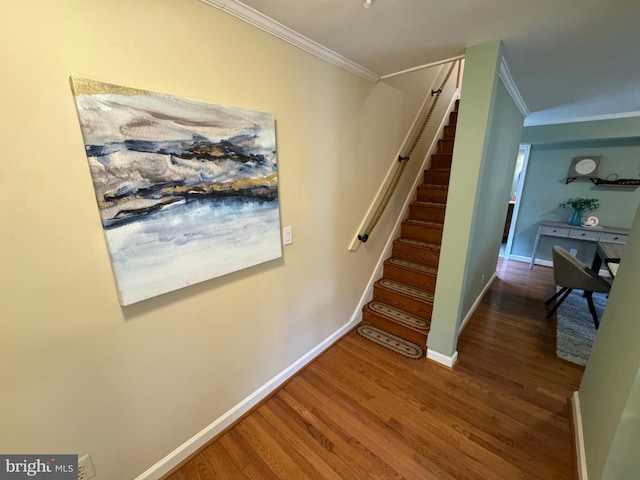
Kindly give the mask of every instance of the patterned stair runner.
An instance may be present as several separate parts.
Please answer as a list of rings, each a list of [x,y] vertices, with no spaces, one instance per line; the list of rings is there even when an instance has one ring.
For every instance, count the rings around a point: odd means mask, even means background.
[[[406,238],[402,237],[397,240],[399,243],[425,248],[436,251],[440,251],[440,246],[436,244],[425,242],[410,238]]]
[[[362,325],[357,328],[358,334],[365,338],[406,357],[413,359],[419,359],[424,356],[424,352],[421,347],[414,343],[401,338],[387,332],[371,325]]]
[[[419,300],[431,303],[433,302],[433,294],[424,290],[391,279],[383,278],[377,282],[384,287]]]
[[[437,269],[428,265],[422,264],[399,258],[392,257],[388,259],[389,263],[405,268],[411,269],[419,272],[433,275],[437,275]]]
[[[415,329],[427,332],[430,326],[430,321],[418,316],[383,303],[374,301],[369,303],[369,308],[376,313],[383,316],[391,319],[397,322]]]

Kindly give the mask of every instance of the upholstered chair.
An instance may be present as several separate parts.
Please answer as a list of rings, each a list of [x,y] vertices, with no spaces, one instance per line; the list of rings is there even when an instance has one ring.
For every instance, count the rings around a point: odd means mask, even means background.
[[[555,301],[556,302],[551,310],[547,313],[546,318],[550,318],[564,301],[573,289],[579,289],[584,291],[584,295],[596,329],[598,328],[600,323],[594,305],[592,295],[594,292],[605,293],[609,293],[611,287],[610,283],[600,276],[595,272],[560,246],[554,246],[552,254],[553,256],[553,271],[555,284],[561,288],[554,295],[545,302],[546,306]]]

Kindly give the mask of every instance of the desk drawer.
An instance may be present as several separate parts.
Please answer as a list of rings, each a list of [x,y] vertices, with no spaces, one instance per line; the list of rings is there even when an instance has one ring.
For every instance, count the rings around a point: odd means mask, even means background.
[[[541,231],[541,235],[553,236],[560,237],[568,237],[570,230],[569,228],[556,227],[548,226],[543,226]]]
[[[576,229],[572,229],[569,234],[569,238],[579,239],[583,240],[592,241],[597,241],[602,233],[598,231],[589,231]]]
[[[627,241],[628,235],[624,234],[610,233],[602,233],[599,239],[600,241],[605,242],[624,244]]]

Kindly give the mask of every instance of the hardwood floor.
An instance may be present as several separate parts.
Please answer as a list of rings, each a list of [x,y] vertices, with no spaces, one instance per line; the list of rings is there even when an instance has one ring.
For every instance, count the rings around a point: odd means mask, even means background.
[[[536,265],[530,272],[528,264],[511,261],[499,263],[495,281],[458,341],[459,360],[453,371],[426,360],[409,360],[369,343],[352,331],[287,383],[285,387],[167,478],[178,480],[242,478],[259,479],[438,479],[451,480],[574,479],[572,444],[568,399],[578,387],[584,369],[555,357],[555,319],[545,320],[544,300],[553,292],[552,269]]]

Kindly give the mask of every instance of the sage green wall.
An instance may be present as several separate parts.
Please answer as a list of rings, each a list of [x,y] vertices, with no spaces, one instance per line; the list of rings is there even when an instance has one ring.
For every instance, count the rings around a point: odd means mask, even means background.
[[[501,45],[498,40],[467,49],[456,140],[454,150],[450,184],[434,307],[428,345],[429,350],[448,356],[455,354],[459,324],[495,270],[496,262],[518,147],[523,119],[497,76],[501,57]]]
[[[638,311],[638,286],[640,282],[640,209],[638,209],[620,267],[612,288],[597,336],[579,389],[588,475],[589,480],[636,480],[640,469],[640,347],[640,315]]]
[[[600,177],[605,178],[614,172],[621,178],[637,178],[640,171],[640,138],[619,138],[557,143],[568,126],[557,125],[544,128],[545,136],[541,135],[541,127],[528,127],[523,130],[523,138],[539,142],[532,145],[515,231],[512,254],[529,258],[532,253],[538,222],[544,220],[568,222],[573,210],[557,208],[559,204],[573,197],[594,197],[600,199],[600,207],[594,214],[599,218],[602,225],[629,228],[640,200],[640,188],[599,187],[586,180],[576,180],[566,185],[565,180],[571,159],[576,156],[602,156]],[[593,259],[595,247],[592,243],[575,240],[542,237],[538,251],[538,258],[551,260],[551,248],[556,243],[567,249],[576,248],[580,259],[588,263]],[[604,135],[593,128],[592,122],[585,122],[581,136]],[[529,128],[538,128],[536,138],[530,133]],[[577,136],[575,125],[570,125],[573,137]],[[601,122],[603,131],[608,131],[607,122]]]
[[[489,124],[487,146],[481,167],[481,172],[477,191],[463,286],[462,316],[466,315],[495,271],[500,247],[518,152],[524,117],[499,79],[492,114]]]
[[[607,460],[603,473],[602,480],[636,480],[640,471],[640,370],[639,370],[634,381],[625,406],[619,422],[617,430],[610,448],[610,454]]]

